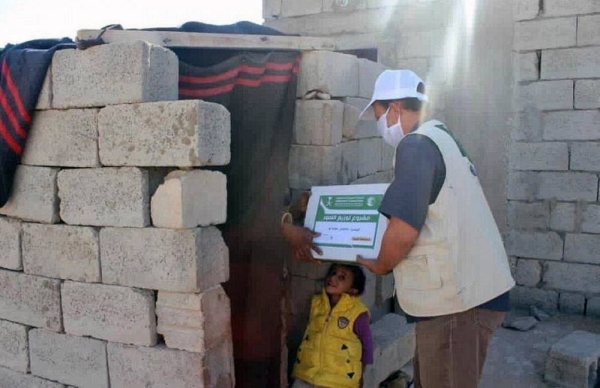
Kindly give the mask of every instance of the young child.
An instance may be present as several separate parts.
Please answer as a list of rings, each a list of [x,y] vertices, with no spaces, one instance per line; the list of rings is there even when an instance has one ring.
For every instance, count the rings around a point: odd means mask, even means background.
[[[312,300],[309,321],[299,349],[293,371],[294,383],[292,388],[302,388],[309,387],[354,388],[362,386],[362,375],[364,366],[373,362],[373,343],[369,325],[370,317],[368,309],[360,300],[360,296],[364,291],[366,279],[362,269],[358,266],[346,264],[333,264],[328,271],[322,294],[314,296]]]

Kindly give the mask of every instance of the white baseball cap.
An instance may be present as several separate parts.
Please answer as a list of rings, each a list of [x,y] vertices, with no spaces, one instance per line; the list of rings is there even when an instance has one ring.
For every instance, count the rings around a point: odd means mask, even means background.
[[[403,70],[386,70],[380,74],[375,83],[373,95],[371,101],[363,110],[360,115],[361,118],[370,107],[376,101],[395,100],[407,98],[416,98],[422,101],[427,101],[427,96],[417,91],[419,84],[425,84],[412,70],[401,69]]]

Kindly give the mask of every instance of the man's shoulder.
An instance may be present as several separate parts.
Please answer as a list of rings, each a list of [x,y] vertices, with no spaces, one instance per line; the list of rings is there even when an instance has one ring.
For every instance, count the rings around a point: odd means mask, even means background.
[[[439,150],[434,141],[429,137],[423,134],[419,133],[411,133],[404,138],[398,146],[398,152],[413,150],[419,150],[419,154],[428,155],[432,154],[439,153]]]

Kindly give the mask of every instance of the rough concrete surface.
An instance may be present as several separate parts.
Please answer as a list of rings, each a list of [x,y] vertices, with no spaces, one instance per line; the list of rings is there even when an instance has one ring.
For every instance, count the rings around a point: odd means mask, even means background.
[[[600,333],[600,320],[580,316],[559,314],[544,322],[539,322],[535,328],[526,332],[522,332],[500,328],[496,333],[491,343],[480,386],[482,388],[545,388],[549,385],[543,380],[544,369],[548,352],[555,343],[572,332],[578,330],[587,331],[596,334]],[[528,315],[528,311],[518,311],[510,312],[508,318],[516,316],[523,316]]]

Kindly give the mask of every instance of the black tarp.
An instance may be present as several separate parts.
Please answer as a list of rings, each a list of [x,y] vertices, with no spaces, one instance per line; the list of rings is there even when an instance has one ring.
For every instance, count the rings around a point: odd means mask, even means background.
[[[0,50],[0,208],[9,200],[11,194],[16,170],[21,158],[32,121],[33,114],[46,74],[54,53],[58,50],[75,48],[75,44],[68,38],[62,39],[43,39],[30,41],[15,45],[8,45]]]

